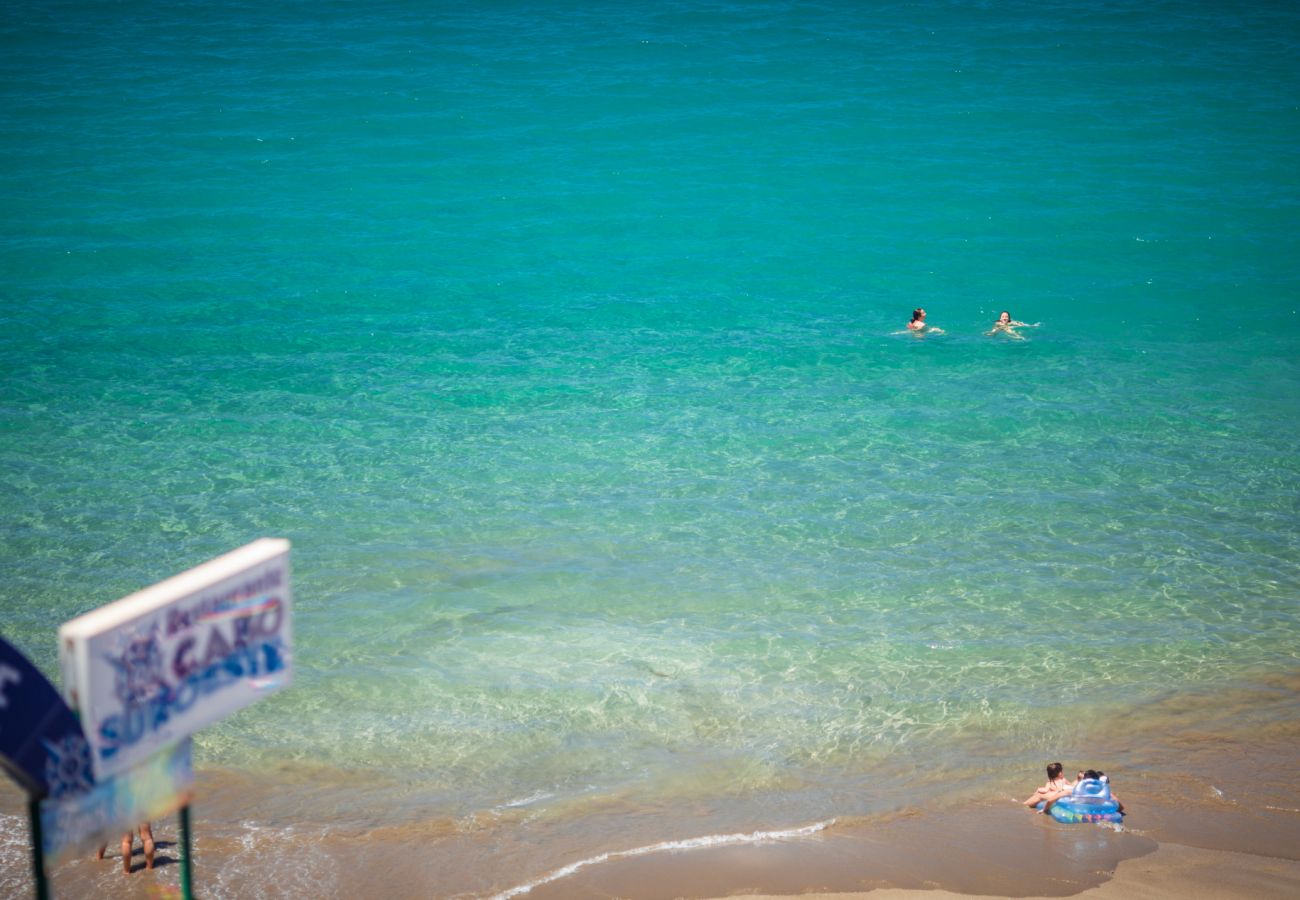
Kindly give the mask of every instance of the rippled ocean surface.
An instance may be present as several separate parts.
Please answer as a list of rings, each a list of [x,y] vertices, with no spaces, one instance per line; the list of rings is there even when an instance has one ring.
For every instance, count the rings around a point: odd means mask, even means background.
[[[276,822],[358,823],[580,821],[597,811],[637,811],[645,843],[733,827],[783,827],[883,808],[969,774],[1030,772],[1139,709],[1154,734],[1200,727],[1196,703],[1160,720],[1161,703],[1231,691],[1271,698],[1268,716],[1295,719],[1298,706],[1266,686],[1300,668],[1300,109],[1300,13],[1281,4],[1109,3],[66,3],[19,0],[0,11],[0,605],[4,633],[54,675],[58,623],[264,534],[294,541],[297,676],[294,688],[197,736],[200,769],[295,781]],[[1204,705],[1227,730],[1259,728],[1259,708]],[[983,334],[1001,309],[1030,324],[1017,340]],[[917,305],[943,333],[899,333]]]

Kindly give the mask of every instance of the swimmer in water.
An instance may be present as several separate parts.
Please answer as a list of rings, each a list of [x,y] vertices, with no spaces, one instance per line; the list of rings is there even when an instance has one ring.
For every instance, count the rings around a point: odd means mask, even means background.
[[[933,333],[940,334],[944,333],[942,329],[927,325],[925,321],[926,315],[926,311],[922,308],[917,308],[913,310],[911,321],[907,325],[908,331],[919,336],[928,333]]]
[[[1027,323],[1014,320],[1008,311],[1003,310],[989,332],[985,332],[986,336],[992,336],[1002,332],[1015,339],[1022,340],[1025,338],[1013,329],[1020,327],[1037,327],[1042,323]]]

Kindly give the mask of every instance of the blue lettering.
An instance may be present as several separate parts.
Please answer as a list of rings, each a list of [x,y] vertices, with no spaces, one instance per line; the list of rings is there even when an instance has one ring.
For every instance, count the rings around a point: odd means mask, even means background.
[[[145,729],[145,721],[142,708],[138,706],[129,706],[124,711],[125,734],[123,735],[122,744],[132,745],[139,741],[144,735]]]
[[[273,642],[264,643],[261,647],[266,658],[266,673],[272,673],[281,670],[286,665],[280,652],[280,643],[278,639]]]
[[[172,705],[176,712],[183,713],[191,707],[200,694],[194,679],[187,679],[175,689],[172,699]]]
[[[165,690],[150,701],[148,705],[150,714],[150,731],[156,731],[166,724],[170,717],[169,708],[170,690]]]
[[[240,631],[247,637],[250,620],[242,620],[243,628],[236,627],[237,637],[236,648],[221,659],[209,661],[200,667],[193,664],[187,656],[193,646],[184,646],[176,655],[174,669],[188,668],[188,675],[174,687],[163,686],[147,703],[125,707],[120,713],[105,718],[99,725],[100,746],[99,751],[101,758],[108,759],[164,727],[172,718],[185,714],[201,698],[223,690],[245,678],[274,673],[287,668],[288,662],[283,641],[278,635],[255,645],[241,645],[238,640]],[[209,658],[214,645],[229,648],[224,638],[215,637],[209,645]]]
[[[121,716],[113,715],[102,721],[99,728],[101,739],[104,745],[100,749],[100,756],[106,759],[116,754],[122,742],[120,736]]]

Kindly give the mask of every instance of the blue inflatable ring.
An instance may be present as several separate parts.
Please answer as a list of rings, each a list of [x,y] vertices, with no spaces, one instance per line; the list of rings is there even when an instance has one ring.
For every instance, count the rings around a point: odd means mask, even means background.
[[[1055,802],[1049,813],[1055,821],[1068,824],[1085,822],[1106,823],[1120,823],[1124,820],[1118,802],[1111,797],[1109,786],[1106,782],[1094,779],[1085,779],[1077,783],[1071,795]],[[1043,804],[1039,803],[1037,808],[1042,809]]]

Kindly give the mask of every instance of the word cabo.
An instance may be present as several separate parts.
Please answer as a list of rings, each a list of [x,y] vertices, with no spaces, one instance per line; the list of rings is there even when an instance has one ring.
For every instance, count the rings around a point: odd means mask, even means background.
[[[267,678],[285,670],[287,663],[284,642],[279,632],[284,616],[280,598],[270,599],[260,612],[231,620],[229,635],[219,626],[212,626],[204,637],[187,636],[176,644],[170,669],[178,680],[175,684],[159,679],[152,694],[139,701],[125,705],[120,713],[110,715],[99,723],[98,754],[108,760],[124,747],[134,744],[150,733],[159,731],[174,718],[187,712],[196,701],[248,678]],[[200,658],[195,652],[202,642],[207,644]]]
[[[60,630],[61,658],[70,705],[79,712],[91,749],[96,778],[123,772],[165,747],[288,684],[292,676],[291,595],[288,540],[262,539],[65,624]]]

